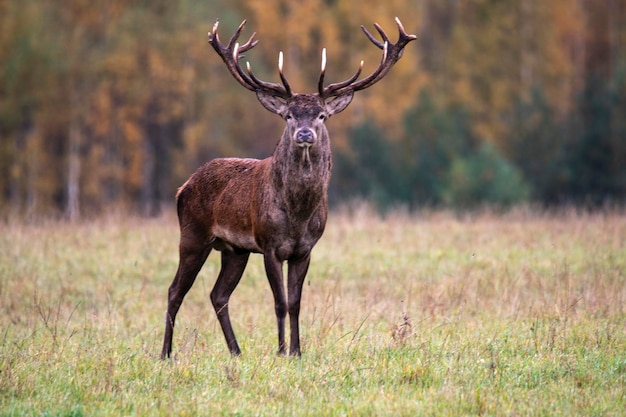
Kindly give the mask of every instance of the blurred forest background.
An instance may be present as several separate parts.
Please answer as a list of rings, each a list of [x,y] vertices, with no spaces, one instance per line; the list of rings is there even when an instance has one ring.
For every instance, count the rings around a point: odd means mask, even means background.
[[[277,81],[276,63],[279,50],[285,51],[285,72],[296,92],[313,92],[316,88],[322,47],[328,48],[328,83],[348,78],[364,58],[366,74],[378,64],[380,51],[367,41],[358,26],[379,22],[395,42],[397,32],[393,18],[398,15],[408,32],[418,36],[385,80],[357,96],[348,110],[328,122],[333,142],[334,168],[330,194],[333,205],[355,198],[371,199],[381,208],[402,205],[413,209],[421,207],[473,207],[485,204],[504,206],[527,202],[543,205],[581,204],[588,206],[623,204],[626,199],[626,0],[270,0],[0,0],[0,216],[64,216],[74,219],[119,209],[153,216],[174,203],[176,189],[203,162],[219,156],[265,157],[271,154],[285,124],[261,107],[254,95],[235,82],[206,40],[216,18],[220,18],[220,34],[227,39],[245,17],[249,22],[242,39],[256,30],[260,44],[246,56],[262,79]]]

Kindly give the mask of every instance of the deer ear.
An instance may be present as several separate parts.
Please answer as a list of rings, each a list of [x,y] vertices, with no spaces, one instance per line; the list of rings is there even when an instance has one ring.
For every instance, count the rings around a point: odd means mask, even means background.
[[[265,108],[271,112],[279,115],[282,117],[287,109],[285,101],[277,97],[262,91],[257,91],[256,94],[258,99]]]
[[[351,102],[353,98],[354,92],[348,92],[348,93],[338,96],[334,98],[330,101],[326,103],[327,113],[328,111],[329,116],[339,113],[345,109]]]

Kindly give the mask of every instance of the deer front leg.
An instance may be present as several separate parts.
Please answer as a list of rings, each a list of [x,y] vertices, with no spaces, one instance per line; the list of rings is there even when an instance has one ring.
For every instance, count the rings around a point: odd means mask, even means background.
[[[289,261],[288,272],[288,309],[290,321],[290,349],[289,354],[293,356],[301,356],[299,333],[299,318],[301,298],[303,285],[308,269],[310,261],[310,253],[300,258]]]
[[[277,320],[278,334],[278,354],[283,356],[286,352],[285,335],[285,320],[287,312],[287,306],[284,289],[283,280],[282,262],[276,257],[274,253],[270,252],[264,255],[264,264],[268,280],[273,293],[275,304],[275,312]]]
[[[230,352],[234,355],[240,355],[241,351],[236,339],[229,316],[229,300],[232,293],[240,281],[248,261],[249,253],[237,253],[226,250],[223,250],[221,258],[222,262],[221,269],[216,282],[210,296],[213,305],[220,324]]]
[[[172,351],[172,342],[174,327],[176,316],[185,296],[193,284],[199,272],[212,249],[187,249],[181,246],[180,253],[179,265],[174,279],[168,290],[168,305],[166,315],[165,331],[161,359],[169,358]]]

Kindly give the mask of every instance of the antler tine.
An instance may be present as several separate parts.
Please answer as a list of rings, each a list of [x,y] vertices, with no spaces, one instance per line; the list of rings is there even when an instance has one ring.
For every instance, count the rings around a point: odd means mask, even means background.
[[[219,24],[219,19],[217,19],[213,26],[212,30],[209,34],[209,43],[214,44],[214,43],[227,50],[232,50],[245,26],[247,22],[246,20],[242,21],[237,30],[234,34],[229,41],[228,45],[224,47],[219,38],[218,32],[217,32]],[[240,46],[240,50],[244,52],[252,48],[258,44],[258,40],[255,40],[256,32],[254,32],[249,39],[245,44]]]
[[[354,82],[358,78],[362,71],[364,64],[363,59],[360,63],[360,65],[354,74],[348,79],[342,82],[334,83],[324,87],[323,84],[325,69],[321,72],[318,84],[318,95],[323,98],[328,98],[334,95],[331,92],[335,90],[339,90],[344,88],[348,86]]]
[[[209,42],[211,43],[214,38],[216,41],[216,42],[220,43],[219,36],[218,38],[217,30],[219,23],[219,19],[216,19],[211,32],[209,32]]]
[[[318,82],[318,92],[320,96],[322,96],[324,89],[323,85],[324,81],[326,65],[326,48],[323,48],[322,51],[321,67],[320,74]]]
[[[280,76],[283,86],[280,86],[279,84],[268,82],[263,81],[257,78],[252,71],[251,66],[249,62],[246,63],[248,75],[257,87],[257,90],[264,90],[272,93],[272,95],[286,99],[293,95],[290,86],[282,72],[283,55],[281,50],[279,57],[279,72]]]
[[[382,28],[378,23],[374,23],[374,26],[385,42],[389,42],[390,44],[390,41],[388,37]]]
[[[383,39],[383,42],[377,40],[365,27],[366,26],[361,25],[361,29],[371,42],[375,44],[379,49],[383,49],[384,45],[384,42],[390,42],[390,41],[386,34],[378,23],[374,23],[374,26],[377,30]]]
[[[247,73],[243,71],[239,64],[240,53],[248,51],[257,45],[259,41],[255,40],[256,32],[252,34],[246,43],[240,46],[237,41],[243,30],[247,21],[243,21],[230,39],[225,47],[219,39],[218,31],[219,20],[216,20],[212,30],[209,34],[209,43],[222,59],[233,76],[242,86],[251,91],[258,92],[263,91],[277,97],[286,99],[292,96],[291,90],[282,72],[282,61],[279,66],[279,70],[283,86],[278,84],[261,81],[252,73],[249,62],[247,66]]]
[[[283,72],[283,53],[284,52],[280,51],[279,56],[279,60],[278,64],[279,74],[280,77],[287,94],[290,96],[292,95],[291,89],[287,80]]]
[[[408,42],[417,38],[417,36],[412,34],[411,35],[407,34],[401,22],[397,16],[395,19],[395,20],[399,30],[400,36],[408,39],[407,43]]]
[[[398,40],[395,44],[391,42],[381,26],[375,23],[374,26],[382,38],[382,42],[378,40],[368,31],[363,26],[361,27],[365,35],[374,45],[383,50],[381,60],[378,66],[374,72],[368,76],[358,81],[356,81],[363,67],[363,61],[354,76],[347,80],[339,83],[331,84],[325,88],[321,85],[323,74],[322,74],[318,88],[320,97],[325,99],[331,97],[355,92],[369,87],[377,82],[385,76],[402,55],[404,47],[411,41],[417,39],[416,35],[408,35],[397,16],[395,20],[398,27],[399,35]]]
[[[228,49],[232,49],[239,37],[245,26],[247,22],[247,20],[243,20],[229,41],[228,45],[227,46]],[[251,37],[251,38],[254,37],[254,32]]]

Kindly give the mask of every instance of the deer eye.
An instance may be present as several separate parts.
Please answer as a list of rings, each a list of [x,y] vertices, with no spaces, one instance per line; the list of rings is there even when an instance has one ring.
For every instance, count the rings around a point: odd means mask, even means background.
[[[286,115],[285,119],[287,120],[291,120],[292,118],[293,117],[289,114],[287,115]]]
[[[318,117],[318,119],[322,121],[326,120],[326,116],[324,114],[320,114]]]

